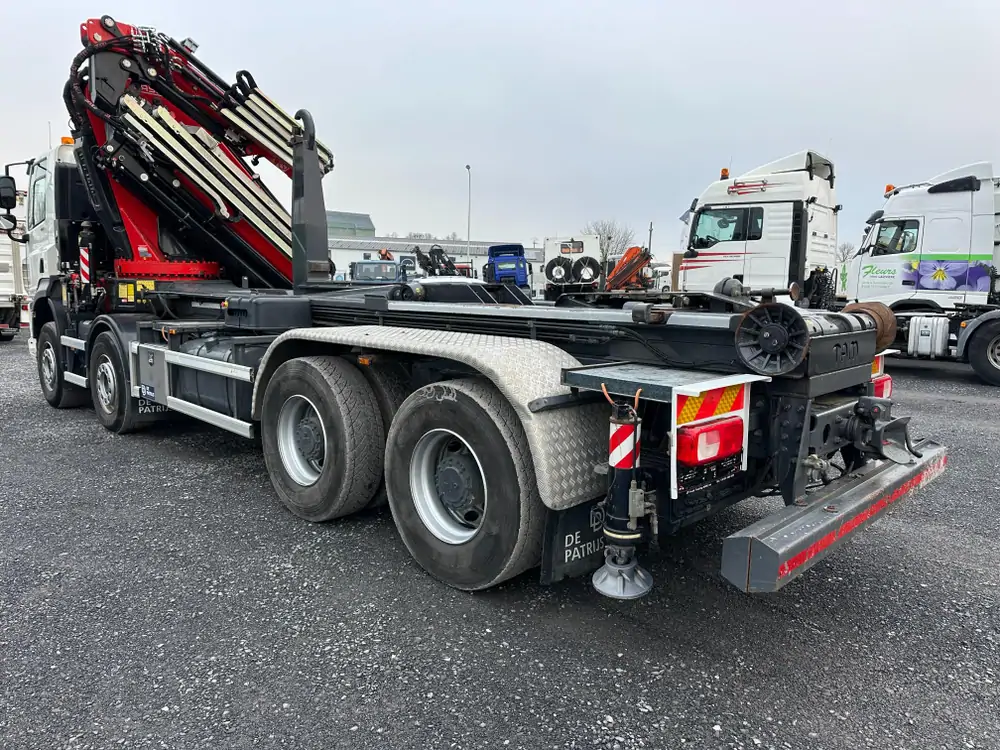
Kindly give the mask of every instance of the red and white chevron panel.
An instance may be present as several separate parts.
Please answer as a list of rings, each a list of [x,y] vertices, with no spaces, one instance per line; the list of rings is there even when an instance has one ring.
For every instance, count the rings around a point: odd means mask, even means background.
[[[90,284],[90,270],[89,249],[85,247],[80,247],[80,275],[83,284]]]
[[[617,469],[631,469],[639,466],[639,452],[640,446],[637,434],[638,423],[622,424],[611,423],[609,445],[609,467]]]

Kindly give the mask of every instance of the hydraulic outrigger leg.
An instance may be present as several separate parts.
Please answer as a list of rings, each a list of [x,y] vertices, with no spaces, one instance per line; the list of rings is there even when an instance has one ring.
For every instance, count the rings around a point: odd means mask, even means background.
[[[594,573],[592,580],[594,588],[603,595],[618,599],[637,599],[652,590],[652,576],[636,562],[636,547],[644,535],[639,521],[646,515],[645,491],[638,485],[636,474],[639,465],[641,420],[635,410],[639,399],[636,394],[636,405],[612,401],[612,416],[610,421],[608,495],[605,501],[605,517],[603,531],[605,542],[605,564]]]

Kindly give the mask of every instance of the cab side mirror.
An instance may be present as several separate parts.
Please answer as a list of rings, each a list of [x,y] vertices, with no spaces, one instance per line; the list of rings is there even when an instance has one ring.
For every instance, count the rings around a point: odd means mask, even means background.
[[[0,207],[8,212],[12,211],[17,205],[17,198],[16,183],[14,178],[8,175],[2,175],[0,178]]]

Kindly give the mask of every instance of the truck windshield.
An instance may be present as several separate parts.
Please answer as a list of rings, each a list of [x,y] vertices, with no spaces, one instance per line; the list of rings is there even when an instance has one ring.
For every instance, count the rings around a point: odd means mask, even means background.
[[[395,264],[387,263],[359,263],[355,265],[354,278],[358,280],[394,281],[397,276],[396,268]]]
[[[516,262],[499,262],[495,264],[498,270],[516,270],[517,266]]]

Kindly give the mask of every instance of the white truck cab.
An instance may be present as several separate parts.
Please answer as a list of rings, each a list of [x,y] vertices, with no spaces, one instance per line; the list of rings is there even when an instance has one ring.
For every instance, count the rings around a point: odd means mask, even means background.
[[[29,164],[24,226],[27,243],[20,248],[24,256],[26,294],[30,305],[41,281],[60,273],[59,264],[58,233],[64,225],[62,213],[56,203],[56,181],[78,183],[74,188],[82,190],[82,183],[73,149],[73,142],[70,137],[61,138],[60,144],[39,156]],[[34,354],[35,338],[38,332],[30,325],[30,313],[29,309],[26,330],[29,336],[28,343],[30,351]],[[62,195],[68,194],[69,186],[63,186]]]
[[[27,259],[29,294],[34,294],[40,279],[59,273],[59,258],[56,233],[59,225],[56,208],[55,175],[58,167],[68,168],[71,177],[78,180],[78,174],[72,139],[64,138],[62,143],[39,157],[30,165],[27,195],[26,224],[27,236]]]
[[[924,182],[898,187],[886,185],[884,206],[870,216],[862,244],[857,253],[843,264],[839,272],[838,297],[851,301],[880,301],[898,312],[923,310],[936,311],[954,309],[956,305],[986,305],[990,284],[989,266],[1000,263],[1000,223],[1000,179],[994,176],[991,162],[980,162],[946,172]]]
[[[784,289],[793,281],[802,281],[816,268],[836,269],[837,215],[841,207],[836,203],[834,166],[832,161],[813,151],[803,151],[753,169],[731,180],[728,168],[695,200],[681,220],[687,222],[685,249],[679,260],[679,284],[683,291],[709,291],[724,277],[733,277],[752,289]]]

